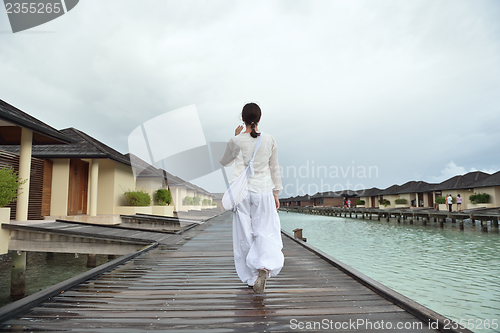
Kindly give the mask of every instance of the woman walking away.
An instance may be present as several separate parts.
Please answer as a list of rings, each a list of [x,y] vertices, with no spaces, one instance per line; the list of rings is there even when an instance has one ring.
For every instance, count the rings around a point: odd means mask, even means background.
[[[457,194],[456,200],[457,206],[457,210],[458,212],[462,212],[462,208],[461,206],[462,202],[462,198],[461,198],[460,194]]]
[[[261,109],[256,103],[248,103],[243,108],[241,115],[247,129],[242,134],[243,126],[238,126],[235,132],[236,136],[230,139],[225,152],[219,161],[223,166],[230,166],[235,160],[235,170],[233,176],[233,182],[245,170],[253,158],[253,173],[249,176],[247,185],[248,193],[241,203],[237,204],[233,210],[233,247],[236,270],[241,281],[253,287],[255,293],[263,293],[265,288],[267,279],[278,274],[283,267],[284,261],[280,222],[277,210],[279,206],[278,194],[282,187],[278,161],[277,145],[273,135],[259,132],[258,126],[261,116]],[[256,146],[259,140],[260,146]]]

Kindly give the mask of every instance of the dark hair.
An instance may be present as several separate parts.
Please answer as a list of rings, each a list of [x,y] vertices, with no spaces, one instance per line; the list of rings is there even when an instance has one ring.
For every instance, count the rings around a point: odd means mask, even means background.
[[[260,134],[255,131],[255,127],[258,122],[260,121],[261,115],[261,110],[259,106],[257,104],[253,103],[248,103],[243,107],[241,115],[243,120],[247,125],[251,125],[252,130],[250,134],[253,138],[257,138]]]

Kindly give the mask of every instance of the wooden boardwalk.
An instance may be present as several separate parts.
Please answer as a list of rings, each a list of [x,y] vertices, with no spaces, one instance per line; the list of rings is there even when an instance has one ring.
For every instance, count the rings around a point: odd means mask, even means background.
[[[270,279],[265,293],[260,295],[254,294],[253,290],[240,282],[235,271],[232,254],[232,218],[230,213],[226,213],[184,233],[181,241],[176,244],[162,245],[98,277],[87,281],[38,305],[23,315],[9,319],[0,324],[0,332],[41,331],[136,332],[270,332],[314,331],[305,325],[315,322],[331,325],[330,330],[316,325],[317,331],[394,332],[438,332],[428,328],[428,324],[380,295],[364,284],[288,237],[283,236],[285,260],[285,265],[279,276]],[[382,322],[386,325],[392,325],[392,329],[377,329],[372,326]],[[399,322],[413,328],[408,330],[395,330]]]
[[[143,230],[112,225],[96,225],[79,222],[63,221],[59,220],[57,221],[38,221],[39,223],[23,223],[2,224],[2,229],[7,229],[11,231],[11,239],[9,245],[9,250],[20,251],[47,252],[56,252],[77,253],[84,254],[88,253],[95,254],[127,254],[146,245],[155,243],[162,244],[168,244],[180,237],[173,232],[147,230]]]
[[[421,220],[424,225],[432,221],[438,222],[442,228],[447,219],[453,223],[458,223],[461,230],[464,230],[464,220],[471,220],[473,227],[478,220],[481,226],[481,230],[485,232],[492,231],[498,232],[500,213],[499,208],[469,210],[462,212],[456,212],[438,211],[431,208],[418,208],[414,209],[406,208],[376,209],[378,208],[356,208],[328,207],[316,207],[308,206],[304,207],[292,206],[287,207],[281,207],[280,210],[288,212],[293,212],[316,215],[345,217],[366,219],[371,220],[375,219],[379,220],[383,219],[388,222],[392,218],[398,222],[408,220],[412,225],[414,221]]]

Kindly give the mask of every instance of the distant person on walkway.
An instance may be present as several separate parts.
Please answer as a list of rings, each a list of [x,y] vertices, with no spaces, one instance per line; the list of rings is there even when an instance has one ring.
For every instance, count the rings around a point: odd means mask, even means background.
[[[348,208],[351,208],[351,201],[349,198],[347,202]]]
[[[462,201],[462,199],[460,195],[461,194],[457,194],[456,200],[457,206],[457,211],[460,212],[462,211],[461,207]]]
[[[348,208],[347,198],[344,198],[344,208]]]
[[[249,176],[247,185],[248,191],[247,197],[234,208],[233,215],[233,248],[236,270],[241,281],[253,287],[256,293],[264,292],[267,279],[278,274],[284,265],[284,256],[282,252],[281,226],[278,213],[279,203],[278,195],[282,185],[278,161],[277,143],[272,135],[259,132],[257,127],[261,117],[261,109],[256,103],[248,103],[243,108],[241,115],[246,127],[242,134],[243,126],[237,126],[235,133],[235,137],[231,138],[220,161],[222,165],[229,166],[235,161],[235,169],[232,180],[236,179],[246,168],[255,153],[255,158],[253,163],[254,174]],[[259,135],[263,137],[260,147],[255,151]]]
[[[453,199],[450,193],[447,198],[447,202],[449,207],[449,212],[452,212],[452,209]]]

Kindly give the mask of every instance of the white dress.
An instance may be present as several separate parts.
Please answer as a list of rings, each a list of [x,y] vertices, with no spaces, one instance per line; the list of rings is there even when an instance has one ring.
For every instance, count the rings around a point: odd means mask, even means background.
[[[278,274],[284,265],[284,257],[282,251],[281,226],[273,195],[273,190],[281,190],[282,186],[277,154],[277,147],[274,137],[262,132],[263,136],[261,146],[257,152],[254,161],[254,175],[251,175],[248,181],[248,196],[237,206],[233,216],[233,246],[235,265],[237,273],[242,282],[245,282],[252,287],[258,275],[259,269],[267,269],[270,277]],[[249,133],[244,133],[230,139],[224,155],[219,162],[226,167],[236,162],[233,180],[245,169],[253,155],[257,139],[251,137]]]

